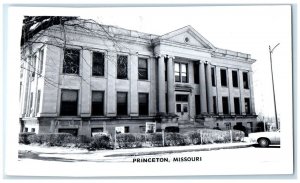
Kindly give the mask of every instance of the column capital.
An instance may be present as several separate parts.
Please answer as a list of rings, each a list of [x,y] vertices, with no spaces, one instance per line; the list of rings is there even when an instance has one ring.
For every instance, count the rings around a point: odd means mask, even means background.
[[[175,58],[175,56],[167,55],[166,54],[166,58],[176,59]]]
[[[211,65],[211,62],[209,61],[205,61],[206,66],[207,65]]]
[[[156,58],[166,57],[166,55],[164,54],[156,54],[155,57]]]

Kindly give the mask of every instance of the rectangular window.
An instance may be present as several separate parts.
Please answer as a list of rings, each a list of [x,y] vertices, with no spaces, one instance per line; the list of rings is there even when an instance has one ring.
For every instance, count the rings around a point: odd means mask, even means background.
[[[221,86],[227,87],[227,74],[225,69],[220,69],[221,79]]]
[[[68,90],[65,89],[61,90],[61,102],[60,115],[65,116],[77,116],[78,100],[78,91],[76,90]]]
[[[189,83],[188,82],[188,64],[179,63],[175,63],[174,73],[175,75],[175,82]]]
[[[148,108],[149,102],[148,97],[148,93],[139,93],[139,115],[144,115],[144,116],[149,114],[149,106]]]
[[[216,96],[213,96],[213,113],[216,114],[217,114],[217,105]]]
[[[187,83],[188,82],[187,73],[187,69],[188,65],[186,64],[181,64],[181,78],[183,83]]]
[[[250,114],[250,99],[248,98],[243,99],[245,100],[245,110],[246,114]]]
[[[33,111],[33,92],[31,92],[30,95],[30,100],[29,113],[30,115]]]
[[[31,128],[31,132],[35,133],[33,132],[35,132],[35,128]]]
[[[130,131],[130,130],[129,126],[125,126],[124,129],[124,133],[129,133]]]
[[[120,115],[126,115],[128,114],[127,105],[127,92],[117,92],[117,113],[118,117]]]
[[[199,115],[200,113],[200,95],[195,95],[195,109],[196,115]]]
[[[247,72],[243,72],[243,83],[244,89],[249,89],[248,77],[248,73]]]
[[[25,126],[24,132],[28,132],[28,128],[26,127]]]
[[[41,49],[39,55],[39,64],[40,62],[39,67],[39,74],[42,74],[43,70],[44,58],[44,49]]]
[[[94,76],[104,76],[104,69],[105,63],[104,65],[105,57],[104,53],[98,52],[93,52],[93,57],[92,74]]]
[[[180,78],[180,64],[179,63],[175,63],[174,66],[174,68],[175,72],[174,70],[175,78],[175,82],[180,82],[181,81]]]
[[[104,92],[102,91],[92,91],[92,115],[95,116],[99,116],[104,115]]]
[[[181,112],[181,104],[176,104],[176,112],[179,112],[177,113]]]
[[[95,136],[95,135],[103,132],[103,128],[101,127],[97,128],[91,128],[91,135],[92,137]]]
[[[63,73],[72,74],[79,74],[80,56],[80,51],[76,49],[65,49],[64,52],[63,70]]]
[[[164,59],[164,64],[165,68],[164,66],[165,71],[164,69],[165,73],[165,81],[167,81],[167,73],[168,75],[167,66],[167,61],[168,60]]]
[[[199,84],[199,63],[198,62],[194,62],[193,66],[194,68],[194,82],[195,84]]]
[[[223,114],[229,114],[228,98],[229,97],[222,97],[222,104],[223,110]]]
[[[125,55],[117,55],[117,79],[125,79],[129,78],[127,77],[128,73],[128,57]]]
[[[32,78],[36,77],[35,76],[36,68],[36,63],[37,57],[35,54],[32,59],[33,59],[32,62],[32,71],[31,75],[32,73]]]
[[[215,69],[213,66],[211,69],[211,74],[212,86],[216,87],[214,86],[216,86],[215,79]]]
[[[188,102],[188,95],[178,94],[176,96],[176,101],[179,102]]]
[[[139,58],[138,61],[138,78],[141,80],[148,80],[148,66],[147,59],[143,58]]]
[[[233,87],[238,87],[238,76],[237,71],[232,71],[232,79]]]
[[[145,133],[146,131],[146,126],[139,126],[139,129],[140,133]]]
[[[71,129],[68,128],[66,129],[58,129],[58,133],[68,133],[74,135],[72,136],[77,136],[78,134],[78,129],[74,128],[69,128]]]
[[[234,104],[235,114],[240,114],[240,102],[238,97],[235,97],[234,100]]]
[[[231,128],[231,123],[230,122],[225,124],[226,126],[226,130],[230,130]]]
[[[37,100],[36,113],[40,112],[39,111],[40,103],[40,96],[41,98],[40,94],[41,96],[41,90],[38,90],[37,96]]]

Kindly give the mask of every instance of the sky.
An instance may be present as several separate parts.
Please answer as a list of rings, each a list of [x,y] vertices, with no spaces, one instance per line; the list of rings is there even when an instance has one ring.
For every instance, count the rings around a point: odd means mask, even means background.
[[[257,114],[261,113],[266,117],[274,117],[274,107],[270,64],[269,45],[273,48],[277,43],[281,43],[273,52],[272,57],[277,110],[279,117],[285,113],[292,104],[291,97],[292,68],[291,35],[291,12],[289,6],[199,6],[197,7],[166,7],[112,8],[90,9],[88,13],[83,13],[81,18],[91,18],[101,23],[158,35],[162,35],[187,25],[190,25],[216,47],[251,54],[251,57],[257,61],[252,65],[253,71],[254,94]]]

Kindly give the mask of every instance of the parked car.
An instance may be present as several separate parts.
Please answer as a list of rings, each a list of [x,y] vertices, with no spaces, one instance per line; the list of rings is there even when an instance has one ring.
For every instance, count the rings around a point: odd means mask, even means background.
[[[251,143],[258,144],[262,147],[268,147],[270,145],[279,145],[280,143],[280,130],[276,130],[278,131],[262,132],[250,133],[249,136],[248,136]]]

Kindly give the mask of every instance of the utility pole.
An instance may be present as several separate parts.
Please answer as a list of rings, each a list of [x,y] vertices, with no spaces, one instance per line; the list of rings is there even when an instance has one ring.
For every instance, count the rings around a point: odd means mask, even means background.
[[[277,115],[276,102],[275,92],[274,85],[273,73],[272,60],[272,54],[274,50],[280,43],[278,43],[272,50],[270,45],[269,45],[270,61],[271,69],[272,83],[273,89],[273,93],[274,105],[275,113],[276,129],[277,129],[279,128],[278,123]]]

